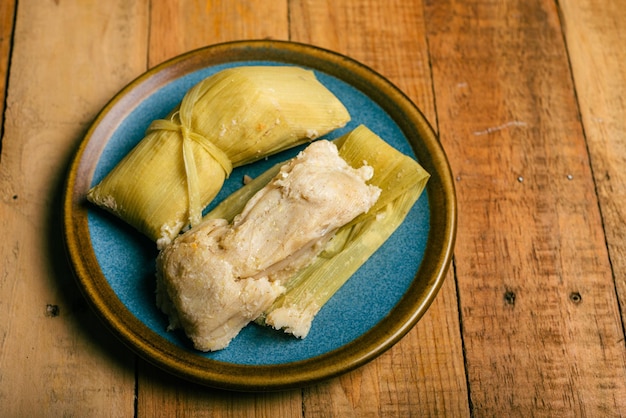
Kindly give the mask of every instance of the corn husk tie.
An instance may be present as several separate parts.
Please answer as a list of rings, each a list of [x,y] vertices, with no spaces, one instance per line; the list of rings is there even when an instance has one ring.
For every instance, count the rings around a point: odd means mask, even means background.
[[[191,228],[201,222],[203,206],[200,190],[200,182],[196,165],[191,140],[201,145],[203,149],[215,159],[224,170],[227,179],[233,168],[231,161],[227,155],[206,137],[190,129],[193,109],[198,100],[206,91],[207,84],[200,83],[190,90],[184,97],[179,110],[173,113],[170,119],[161,119],[153,121],[147,130],[147,134],[159,130],[180,133],[182,140],[182,148],[187,185],[188,201],[188,218]]]

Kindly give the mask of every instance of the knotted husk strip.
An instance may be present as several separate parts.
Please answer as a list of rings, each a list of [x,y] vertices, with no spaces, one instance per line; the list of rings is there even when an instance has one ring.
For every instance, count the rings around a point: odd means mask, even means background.
[[[358,167],[366,163],[374,168],[374,177],[368,182],[382,188],[380,197],[371,209],[337,231],[322,253],[308,266],[298,272],[285,284],[286,290],[261,317],[257,319],[258,323],[278,328],[302,338],[308,334],[313,319],[319,310],[392,234],[402,223],[422,192],[430,176],[414,159],[399,152],[362,124],[354,130],[335,140],[341,156],[353,167]],[[246,202],[274,176],[279,168],[278,164],[227,198],[205,217],[231,220],[242,209]]]
[[[183,228],[197,224],[201,219],[202,210],[213,200],[233,168],[250,163],[283,150],[312,140],[344,125],[350,120],[348,111],[332,92],[319,82],[312,71],[290,66],[244,66],[222,70],[197,84],[187,92],[180,104],[166,119],[153,121],[140,143],[97,185],[90,190],[87,197],[90,201],[113,213],[155,241],[159,249],[168,244]]]

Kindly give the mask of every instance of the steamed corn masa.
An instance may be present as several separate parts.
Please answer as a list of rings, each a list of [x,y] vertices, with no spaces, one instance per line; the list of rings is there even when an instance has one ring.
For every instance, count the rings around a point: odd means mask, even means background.
[[[307,337],[315,316],[324,305],[341,287],[378,249],[402,223],[424,189],[430,176],[415,159],[398,151],[364,125],[360,126],[333,141],[338,147],[340,156],[352,166],[357,166],[365,161],[375,172],[369,183],[380,188],[382,193],[372,208],[339,229],[321,253],[307,266],[285,281],[285,291],[256,319],[257,323],[274,327],[300,338]],[[277,168],[273,168],[232,194],[206,215],[206,219],[224,218],[231,219],[257,190],[263,187],[274,174]]]
[[[213,199],[234,167],[244,165],[285,149],[307,142],[345,125],[351,118],[341,102],[323,85],[318,81],[312,71],[290,66],[243,66],[223,70],[202,81],[188,91],[180,104],[166,119],[153,121],[144,138],[101,182],[90,190],[87,197],[92,202],[118,216],[156,242],[159,248],[164,247],[187,226],[200,223],[203,208]]]
[[[321,254],[311,264],[300,270],[286,282],[286,289],[257,320],[258,323],[271,326],[301,338],[308,336],[314,318],[321,308],[362,265],[379,249],[404,221],[409,212],[423,191],[430,176],[414,159],[398,151],[365,126],[361,125],[336,140],[341,157],[351,165],[364,160],[373,168],[374,174],[369,183],[382,189],[380,197],[369,211],[360,215],[350,223],[340,228]]]
[[[182,327],[199,351],[214,351],[226,347],[242,328],[262,314],[285,289],[286,281],[315,258],[338,229],[369,210],[375,204],[382,190],[366,183],[373,175],[372,167],[359,162],[359,168],[354,168],[342,160],[334,143],[322,140],[311,144],[295,158],[283,165],[275,176],[249,199],[232,221],[225,219],[208,219],[177,238],[161,251],[157,259],[157,304],[170,318],[170,328]]]

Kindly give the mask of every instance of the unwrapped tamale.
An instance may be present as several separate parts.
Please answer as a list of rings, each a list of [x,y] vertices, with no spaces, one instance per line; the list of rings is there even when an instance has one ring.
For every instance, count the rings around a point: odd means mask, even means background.
[[[293,66],[242,66],[223,70],[202,81],[189,90],[178,107],[164,119],[153,122],[140,142],[102,181],[90,190],[87,197],[92,202],[116,215],[155,241],[160,248],[169,243],[183,228],[200,222],[202,210],[216,195],[233,168],[252,162],[291,147],[310,141],[344,125],[350,120],[348,111],[332,92],[319,82],[312,71]]]
[[[305,268],[299,271],[286,282],[286,291],[258,318],[257,323],[265,324],[302,338],[308,334],[314,317],[325,304],[343,285],[386,241],[404,221],[409,212],[424,190],[430,176],[417,161],[392,147],[365,126],[361,125],[354,130],[336,140],[340,155],[351,165],[365,160],[374,170],[374,175],[369,182],[382,190],[380,197],[368,212],[361,215],[340,229],[317,259]]]
[[[282,282],[286,290],[255,320],[260,324],[268,325],[304,339],[308,333],[314,318],[321,308],[343,285],[386,241],[402,223],[424,189],[430,176],[417,161],[395,149],[363,124],[351,131],[333,141],[339,149],[339,154],[349,165],[358,166],[365,163],[373,169],[373,176],[368,182],[382,189],[381,195],[370,209],[339,229],[320,254],[307,266],[299,270]],[[264,187],[279,170],[277,166],[259,176],[224,200],[205,216],[206,220],[223,218],[231,222],[257,191]]]
[[[311,262],[333,236],[336,230],[372,207],[380,195],[382,189],[368,184],[374,170],[365,164],[356,169],[341,158],[336,146],[332,142],[321,140],[310,145],[297,156],[283,165],[272,180],[250,198],[231,222],[225,219],[208,219],[180,236],[159,253],[157,260],[157,304],[170,318],[170,329],[182,327],[198,350],[213,351],[225,348],[244,326],[259,316],[284,290],[284,281]]]

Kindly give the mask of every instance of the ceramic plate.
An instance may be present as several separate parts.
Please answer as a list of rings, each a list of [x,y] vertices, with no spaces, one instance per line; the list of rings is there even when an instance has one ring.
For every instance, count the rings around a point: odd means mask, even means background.
[[[97,313],[118,337],[150,362],[174,374],[193,381],[219,388],[252,391],[285,389],[314,383],[351,370],[375,358],[404,336],[426,311],[440,287],[451,259],[456,227],[456,204],[451,174],[444,151],[423,115],[403,93],[374,71],[345,56],[307,45],[278,41],[244,41],[216,45],[190,52],[162,64],[138,78],[113,98],[98,116],[82,142],[70,167],[64,204],[64,222],[67,248],[80,288]],[[225,349],[212,354],[195,351],[183,333],[166,331],[167,319],[156,307],[154,298],[156,245],[122,222],[85,201],[87,189],[99,182],[142,137],[150,121],[163,117],[178,104],[187,90],[202,79],[225,68],[244,65],[295,65],[313,70],[320,81],[336,94],[349,110],[352,120],[347,126],[326,136],[330,140],[363,123],[400,151],[417,159],[431,175],[426,189],[402,225],[320,311],[307,338],[299,340],[272,329],[250,324]],[[293,156],[301,148],[296,148],[234,171],[215,202],[241,187],[243,175],[255,176],[274,164]]]

